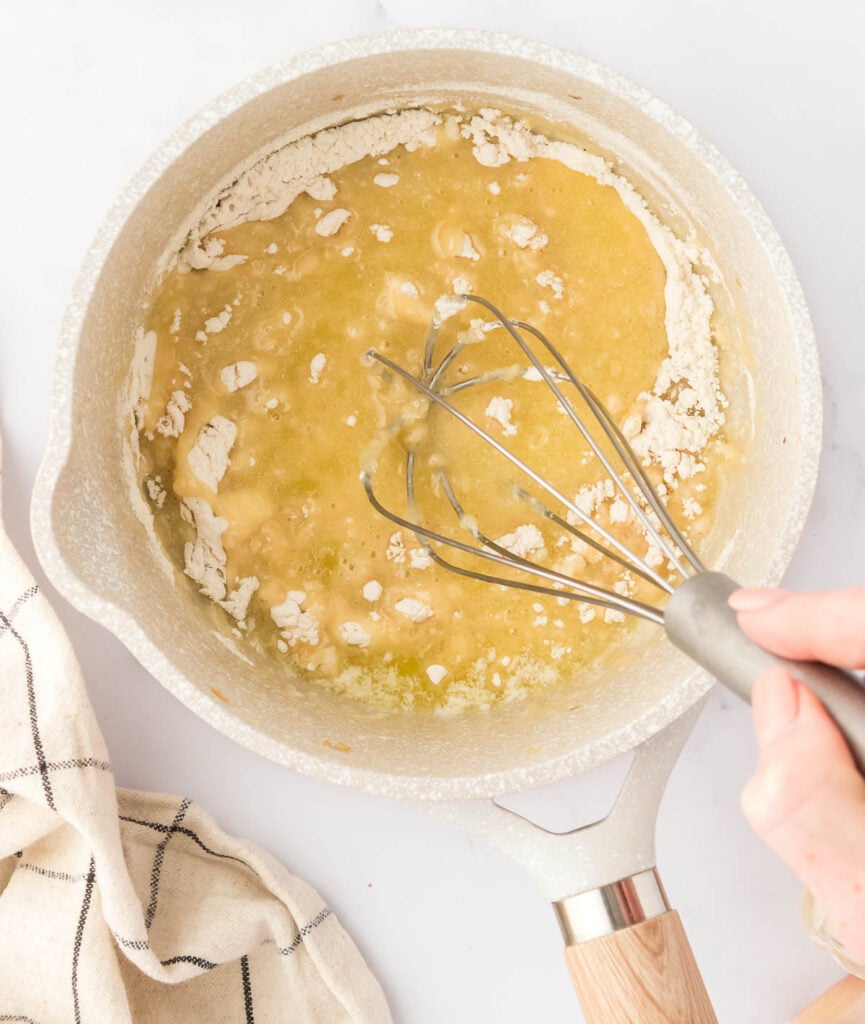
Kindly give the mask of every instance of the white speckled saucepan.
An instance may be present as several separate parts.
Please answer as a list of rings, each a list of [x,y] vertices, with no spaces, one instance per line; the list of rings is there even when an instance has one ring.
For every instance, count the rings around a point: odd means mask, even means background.
[[[121,481],[129,412],[121,408],[134,337],[161,256],[176,247],[207,197],[275,145],[349,118],[424,101],[462,100],[537,114],[611,158],[673,228],[685,233],[691,226],[714,257],[721,277],[712,292],[747,344],[754,422],[746,463],[732,480],[712,535],[702,549],[707,560],[750,585],[778,582],[799,537],[814,488],[820,443],[821,397],[813,333],[799,284],[783,245],[756,199],[724,158],[687,123],[640,87],[583,58],[530,41],[484,33],[434,30],[399,32],[333,44],[270,69],[233,88],[182,127],[158,150],[120,197],[84,261],[59,342],[49,446],[37,480],[32,513],[34,539],[45,571],[71,603],[110,629],[173,694],[225,735],[274,760],[315,777],[397,796],[456,800],[466,808],[479,808],[478,798],[538,786],[588,769],[641,744],[694,708],[711,684],[707,676],[650,629],[639,661],[625,659],[602,679],[582,680],[518,704],[447,718],[382,713],[287,677],[265,657],[244,663],[215,636],[196,603],[166,579]],[[651,841],[636,861],[580,876],[584,889],[622,877],[650,855]],[[555,900],[576,890],[573,878],[546,886]],[[651,772],[657,797],[670,764]],[[537,849],[521,859],[547,861]],[[655,743],[677,751],[680,739]]]

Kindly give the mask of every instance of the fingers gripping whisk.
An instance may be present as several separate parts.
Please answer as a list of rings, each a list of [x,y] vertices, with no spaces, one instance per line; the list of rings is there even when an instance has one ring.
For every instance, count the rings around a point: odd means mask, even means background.
[[[650,591],[662,598],[672,593],[678,582],[705,570],[669,513],[642,464],[610,413],[573,371],[557,348],[538,330],[526,322],[507,319],[497,307],[478,295],[463,295],[460,300],[480,306],[496,319],[484,326],[487,334],[502,331],[527,359],[527,364],[488,371],[452,383],[448,375],[467,343],[460,335],[436,363],[441,325],[434,322],[427,336],[420,375],[415,375],[380,352],[370,349],[368,356],[465,427],[515,469],[520,482],[512,485],[513,496],[533,513],[619,567],[651,585]],[[520,377],[547,385],[560,409],[575,430],[573,453],[577,452],[581,438],[624,502],[637,529],[662,557],[649,561],[616,535],[614,524],[605,525],[458,406],[458,394],[494,381],[506,382]],[[419,447],[410,443],[405,457],[405,507],[402,513],[385,506],[373,487],[379,458],[368,459],[360,477],[372,506],[390,521],[414,533],[429,557],[442,567],[465,577],[540,594],[586,602],[663,624],[663,613],[648,600],[640,600],[585,578],[556,570],[508,547],[484,534],[473,512],[465,509],[445,466],[431,462],[438,487],[453,511],[453,533],[429,527],[419,506],[416,479]],[[395,440],[403,424],[400,415],[384,431],[384,443]],[[457,563],[442,552],[461,553]],[[560,456],[569,459],[567,449]]]

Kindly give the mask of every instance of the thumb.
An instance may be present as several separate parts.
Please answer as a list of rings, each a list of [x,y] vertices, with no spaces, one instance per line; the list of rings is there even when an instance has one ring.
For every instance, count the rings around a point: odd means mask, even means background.
[[[760,757],[756,772],[742,793],[742,808],[752,827],[812,892],[827,919],[832,935],[843,945],[850,956],[865,964],[865,781],[858,771],[841,735],[813,693],[778,667],[766,671],[755,685],[752,700]]]

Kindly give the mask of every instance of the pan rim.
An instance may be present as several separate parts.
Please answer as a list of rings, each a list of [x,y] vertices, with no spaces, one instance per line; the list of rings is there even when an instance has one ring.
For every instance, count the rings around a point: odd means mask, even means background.
[[[363,57],[421,50],[468,50],[520,58],[580,76],[637,107],[692,151],[726,188],[765,249],[796,328],[791,342],[801,359],[804,415],[800,464],[789,514],[763,584],[778,584],[802,534],[816,485],[822,435],[822,401],[816,340],[802,289],[785,247],[769,217],[746,183],[720,152],[677,113],[638,84],[589,59],[529,38],[492,32],[455,29],[404,29],[338,41],[300,54],[256,74],[226,91],[175,131],[144,164],[114,204],[86,253],[65,314],[57,347],[47,448],[37,475],[31,507],[31,531],[41,565],[55,587],[73,606],[110,630],[151,674],[185,705],[223,734],[248,748],[315,779],[342,784],[392,796],[435,799],[481,797],[543,785],[587,770],[651,737],[695,705],[713,685],[706,671],[696,668],[662,701],[620,728],[549,761],[469,776],[399,775],[340,763],[325,756],[308,754],[245,723],[218,701],[199,690],[146,635],[136,618],[112,602],[96,595],[67,563],[51,523],[56,486],[70,456],[73,442],[73,378],[80,336],[91,297],[109,252],[134,208],[176,157],[222,118],[276,86],[322,68]]]

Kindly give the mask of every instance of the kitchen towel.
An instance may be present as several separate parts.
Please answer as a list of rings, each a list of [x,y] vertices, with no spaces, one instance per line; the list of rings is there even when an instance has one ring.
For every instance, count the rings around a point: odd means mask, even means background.
[[[0,1021],[42,1024],[385,1024],[391,1020],[381,989],[333,913],[312,889],[260,849],[225,834],[205,812],[185,798],[116,789],[106,746],[87,697],[80,669],[64,630],[5,533],[0,521]]]

